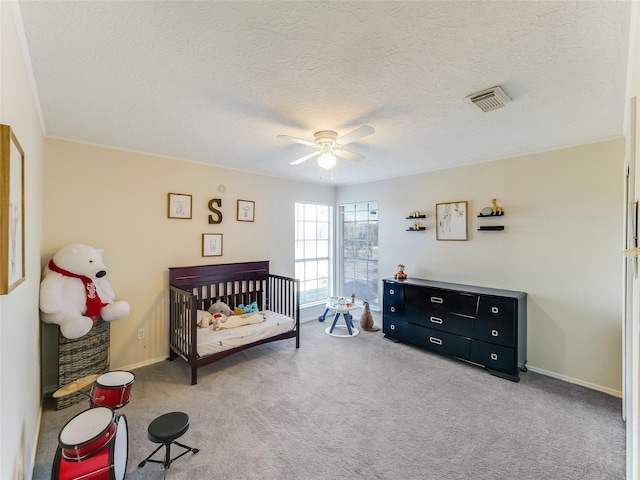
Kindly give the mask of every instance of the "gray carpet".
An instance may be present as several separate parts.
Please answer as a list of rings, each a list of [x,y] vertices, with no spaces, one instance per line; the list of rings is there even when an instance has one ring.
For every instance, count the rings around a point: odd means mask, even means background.
[[[497,378],[477,367],[385,340],[382,333],[361,332],[356,338],[334,338],[325,334],[326,323],[310,322],[301,326],[301,349],[295,350],[293,339],[254,348],[200,369],[198,386],[189,386],[189,371],[182,359],[137,369],[130,403],[117,412],[126,416],[129,426],[127,480],[164,478],[160,464],[137,465],[156,447],[147,438],[147,425],[159,415],[175,410],[187,412],[191,419],[190,429],[178,440],[201,451],[178,459],[166,473],[169,480],[219,479],[503,479],[507,480],[576,479],[624,479],[625,438],[620,399],[531,372],[522,374],[520,384]],[[59,433],[70,417],[88,408],[85,402],[57,412],[46,402],[33,479],[49,479]]]

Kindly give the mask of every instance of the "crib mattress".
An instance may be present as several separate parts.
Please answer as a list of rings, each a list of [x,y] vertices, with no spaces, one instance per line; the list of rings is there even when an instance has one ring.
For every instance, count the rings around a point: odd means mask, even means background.
[[[243,345],[276,335],[287,332],[293,329],[295,323],[293,318],[277,313],[270,311],[260,312],[266,315],[265,321],[257,324],[245,325],[240,327],[215,331],[210,327],[198,330],[197,347],[198,356],[202,357]]]

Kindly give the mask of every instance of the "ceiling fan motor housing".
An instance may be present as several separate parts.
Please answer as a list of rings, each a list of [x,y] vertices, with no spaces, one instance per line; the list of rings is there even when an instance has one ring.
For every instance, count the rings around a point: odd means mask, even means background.
[[[324,130],[316,132],[314,135],[315,141],[318,145],[328,144],[332,144],[336,141],[337,137],[337,133],[333,131]]]

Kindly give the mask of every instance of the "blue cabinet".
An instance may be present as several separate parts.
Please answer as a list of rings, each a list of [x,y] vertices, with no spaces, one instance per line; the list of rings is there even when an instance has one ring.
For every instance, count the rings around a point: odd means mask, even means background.
[[[522,292],[410,278],[405,280],[383,279],[383,332],[386,338],[415,345],[431,351],[482,366],[495,375],[514,381],[519,381],[520,372],[526,371],[527,354],[526,350],[527,294]]]

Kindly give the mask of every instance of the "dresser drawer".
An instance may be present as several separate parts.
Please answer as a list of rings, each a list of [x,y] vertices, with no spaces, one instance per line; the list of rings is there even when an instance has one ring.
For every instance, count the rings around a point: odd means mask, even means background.
[[[409,285],[405,285],[404,294],[406,304],[415,306],[430,311],[434,309],[446,312],[472,316],[476,315],[478,296],[474,294],[440,289],[418,287]]]
[[[443,332],[436,330],[415,326],[415,334],[414,343],[422,347],[444,355],[448,355],[458,357],[464,359],[469,359],[471,340],[468,338]]]
[[[505,298],[489,296],[481,296],[479,300],[478,311],[477,317],[486,320],[492,320],[511,323],[515,323],[516,313],[516,303],[514,300]]]
[[[470,360],[475,363],[481,364],[490,369],[502,372],[511,373],[516,373],[515,356],[515,349],[479,341],[473,339],[471,346]]]
[[[515,324],[498,321],[489,321],[480,319],[476,319],[473,332],[473,338],[486,342],[511,347],[515,347]]]
[[[437,309],[433,309],[429,311],[414,305],[407,305],[406,310],[405,320],[425,327],[459,335],[468,336],[472,336],[475,321],[473,317],[464,316],[445,312]]]
[[[385,303],[398,304],[405,304],[404,286],[399,284],[394,283],[384,282],[383,300]]]
[[[383,328],[382,330],[385,335],[392,338],[405,341],[409,343],[415,343],[412,341],[413,335],[413,330],[418,327],[396,318],[390,318],[384,315],[383,320]]]
[[[383,315],[391,317],[398,318],[403,317],[405,313],[405,309],[406,309],[404,304],[397,304],[386,301],[384,301],[383,306]]]

